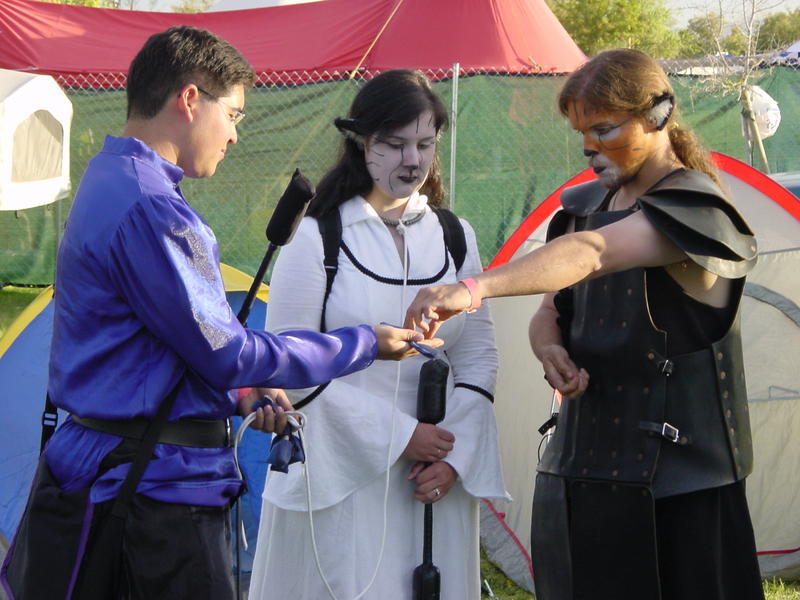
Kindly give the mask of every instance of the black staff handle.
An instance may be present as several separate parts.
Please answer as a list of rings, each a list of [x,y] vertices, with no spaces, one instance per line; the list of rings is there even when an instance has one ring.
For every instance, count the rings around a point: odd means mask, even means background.
[[[279,200],[266,228],[266,234],[269,244],[249,290],[237,315],[237,320],[245,327],[258,290],[262,282],[277,247],[282,246],[290,241],[300,222],[314,193],[313,185],[296,169],[287,187]],[[235,591],[237,600],[242,598],[240,561],[241,557],[241,521],[238,497],[234,503],[234,520],[236,524],[235,539],[236,572],[235,583]]]
[[[314,189],[310,182],[296,169],[287,187],[279,200],[266,228],[266,236],[269,243],[267,249],[248,293],[237,316],[240,323],[245,325],[256,296],[277,247],[287,244],[291,239],[305,213],[309,203],[314,194]]]
[[[446,409],[446,394],[449,365],[441,359],[433,358],[424,363],[420,372],[417,407],[418,420],[425,423],[436,424],[444,420]],[[423,562],[415,568],[413,575],[413,600],[440,600],[440,571],[432,562],[433,510],[433,504],[427,503],[424,508]]]

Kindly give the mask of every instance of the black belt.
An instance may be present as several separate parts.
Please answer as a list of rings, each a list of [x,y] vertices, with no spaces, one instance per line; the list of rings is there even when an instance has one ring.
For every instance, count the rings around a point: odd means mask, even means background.
[[[158,443],[192,447],[215,448],[228,446],[230,441],[229,420],[180,419],[176,421],[164,423],[158,438]],[[127,438],[142,440],[146,430],[151,421],[142,417],[116,420],[87,418],[79,417],[73,414],[72,419],[77,423],[90,429],[105,433]]]

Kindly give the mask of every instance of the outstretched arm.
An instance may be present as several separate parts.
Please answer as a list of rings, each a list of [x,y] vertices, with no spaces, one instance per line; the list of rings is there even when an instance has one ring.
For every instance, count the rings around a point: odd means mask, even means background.
[[[553,292],[589,279],[635,267],[668,265],[683,260],[687,255],[652,226],[645,216],[639,211],[622,220],[593,231],[581,231],[561,236],[524,256],[498,268],[488,270],[474,277],[476,284],[475,293],[479,299],[494,297],[523,295]],[[423,288],[407,310],[406,327],[422,329],[430,337],[438,327],[439,323],[467,309],[472,303],[472,295],[463,283]]]

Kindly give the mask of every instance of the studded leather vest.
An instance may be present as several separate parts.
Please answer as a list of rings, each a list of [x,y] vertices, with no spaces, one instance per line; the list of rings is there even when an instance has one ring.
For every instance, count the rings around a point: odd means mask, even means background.
[[[724,485],[745,477],[752,469],[753,463],[738,314],[725,336],[705,349],[676,356],[668,355],[667,334],[653,326],[648,305],[647,269],[636,268],[588,281],[573,287],[573,312],[567,328],[570,356],[576,364],[590,372],[590,383],[582,398],[562,400],[557,426],[537,470],[563,477],[650,486],[656,498]],[[596,229],[628,215],[631,211],[599,212],[605,193],[594,181],[562,195],[565,212],[578,229]],[[669,192],[648,205],[655,195],[651,189],[633,209],[651,211],[682,203],[673,181]],[[669,237],[692,255],[704,256],[701,237],[672,232]],[[738,307],[745,279],[741,276],[733,282],[732,298]],[[691,179],[706,176],[689,170],[688,193],[698,195]],[[707,224],[688,223],[684,228],[692,231],[702,230]],[[754,262],[754,252],[740,261]],[[728,270],[744,270],[741,265],[727,266]],[[745,224],[739,233],[752,236]],[[753,240],[739,243],[754,249]],[[728,204],[719,192],[718,201]],[[712,248],[709,254],[721,254]],[[710,180],[699,182],[706,187]]]

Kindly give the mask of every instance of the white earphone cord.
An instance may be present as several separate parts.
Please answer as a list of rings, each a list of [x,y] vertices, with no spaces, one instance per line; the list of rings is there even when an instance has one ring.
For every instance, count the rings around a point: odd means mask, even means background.
[[[393,453],[397,403],[399,395],[399,390],[401,370],[401,362],[397,362],[395,389],[392,406],[392,413],[390,431],[390,440],[387,452],[383,507],[383,524],[380,549],[377,561],[371,577],[365,588],[351,600],[358,600],[364,596],[373,584],[377,576],[383,558],[387,533],[388,517],[388,501],[390,478],[390,471],[392,466],[391,459]],[[313,515],[311,499],[310,468],[308,457],[309,452],[306,452],[305,472],[309,521],[313,552],[317,569],[330,596],[334,600],[338,599],[328,581],[320,562],[313,523]],[[405,238],[405,228],[398,227],[397,229],[403,240],[403,284],[401,288],[401,296],[400,309],[402,314],[405,304],[405,297],[408,275],[407,269],[408,261],[408,250]],[[301,432],[301,440],[305,446],[305,441]]]
[[[325,574],[320,561],[313,521],[310,463],[310,455],[303,431],[308,422],[308,418],[304,413],[297,411],[286,412],[290,417],[290,424],[296,429],[305,450],[304,475],[306,486],[306,494],[309,525],[313,551],[316,567],[330,597],[334,600],[338,600]],[[351,600],[360,600],[372,586],[377,576],[383,557],[387,535],[388,515],[388,502],[391,464],[391,458],[393,454],[397,404],[399,392],[401,369],[401,362],[397,362],[396,378],[390,430],[390,440],[387,452],[383,507],[383,525],[379,555],[372,576],[364,589]],[[238,460],[238,446],[245,431],[256,417],[255,413],[250,413],[240,426],[235,437],[234,446],[234,458],[239,478],[243,479]],[[403,240],[403,284],[401,290],[401,297],[400,308],[402,314],[405,304],[405,298],[407,283],[408,248],[405,242],[404,228],[397,228]],[[242,523],[242,536],[244,548],[247,549],[247,541]]]

